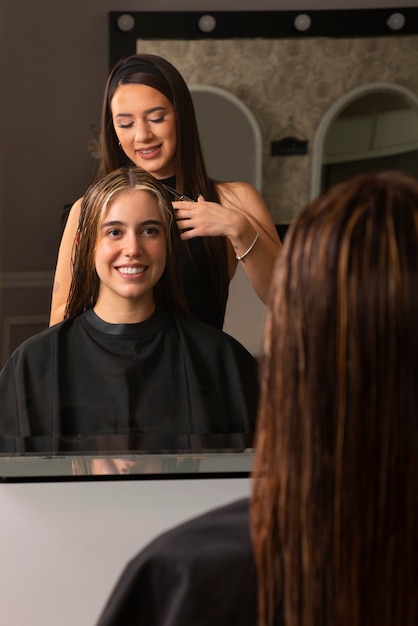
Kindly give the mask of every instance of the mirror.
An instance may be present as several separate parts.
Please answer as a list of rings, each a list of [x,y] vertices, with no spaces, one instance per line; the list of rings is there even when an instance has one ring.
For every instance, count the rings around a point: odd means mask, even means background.
[[[62,49],[63,31],[47,27],[48,36],[35,38],[34,32],[40,32],[33,8],[33,24],[19,43],[26,56],[17,66],[9,62],[4,69],[5,83],[14,85],[4,102],[4,144],[1,156],[2,229],[0,235],[0,357],[2,363],[22,340],[47,326],[54,264],[62,226],[60,219],[65,204],[77,198],[90,181],[95,165],[87,150],[91,124],[99,121],[102,91],[109,65],[118,59],[140,50],[167,56],[180,70],[190,85],[210,85],[227,90],[245,104],[255,117],[262,136],[262,192],[279,229],[289,223],[295,214],[311,197],[317,131],[325,114],[341,97],[364,84],[384,82],[405,87],[412,93],[418,93],[418,76],[415,69],[418,58],[418,8],[401,8],[407,22],[399,31],[391,30],[387,24],[393,10],[308,11],[309,21],[299,19],[300,11],[224,11],[211,14],[217,24],[213,32],[202,30],[198,25],[203,12],[110,12],[108,18],[109,59],[103,60],[106,36],[103,29],[100,45],[91,46],[91,27],[77,25],[80,18],[67,15],[68,35],[76,32],[85,38],[80,54],[85,56],[86,69],[80,70],[81,59],[70,45],[58,77],[56,73],[56,51]],[[306,143],[306,153],[296,150],[289,137]],[[36,73],[27,72],[28,55],[36,60]],[[29,92],[31,96],[31,116],[25,108]],[[25,170],[24,182],[17,164],[22,164]],[[17,80],[24,70],[25,81]],[[91,47],[98,49],[90,55]]]
[[[315,138],[312,180],[312,198],[332,185],[359,173],[387,169],[400,169],[413,176],[417,177],[418,137],[418,97],[410,89],[394,83],[377,82],[362,85],[345,94],[334,103],[322,118]]]
[[[210,85],[192,84],[190,89],[196,115],[205,163],[209,176],[216,180],[238,180],[252,184],[256,189],[261,190],[262,180],[262,140],[260,127],[250,109],[236,96],[226,89]],[[226,149],[220,151],[219,146]]]

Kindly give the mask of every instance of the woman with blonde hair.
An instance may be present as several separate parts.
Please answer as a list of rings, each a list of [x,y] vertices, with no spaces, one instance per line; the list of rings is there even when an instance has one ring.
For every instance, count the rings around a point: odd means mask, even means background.
[[[188,435],[245,433],[249,435],[253,432],[258,399],[258,363],[236,340],[217,329],[190,318],[183,294],[179,261],[180,239],[169,194],[154,177],[140,168],[120,168],[94,183],[87,191],[83,199],[73,255],[73,274],[64,320],[23,343],[9,359],[0,375],[1,435],[5,437],[119,435],[137,435],[142,437],[138,445],[142,449],[189,448]]]

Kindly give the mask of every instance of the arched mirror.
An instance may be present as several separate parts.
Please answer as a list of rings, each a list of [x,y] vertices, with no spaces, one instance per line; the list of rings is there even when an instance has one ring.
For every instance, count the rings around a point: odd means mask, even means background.
[[[259,125],[254,115],[248,106],[239,98],[228,90],[214,85],[202,84],[191,84],[190,89],[194,105],[205,162],[209,175],[216,180],[238,180],[252,184],[261,192],[262,183],[262,138]]]
[[[358,173],[389,169],[400,169],[416,177],[418,176],[417,160],[418,156],[418,97],[410,90],[395,83],[381,82],[363,84],[343,95],[330,107],[323,117],[317,131],[314,145],[312,195],[314,197],[329,187]]]

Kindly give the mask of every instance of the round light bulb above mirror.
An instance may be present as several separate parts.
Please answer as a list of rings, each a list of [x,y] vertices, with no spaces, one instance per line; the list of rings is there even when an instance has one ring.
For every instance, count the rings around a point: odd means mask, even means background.
[[[306,31],[311,27],[312,21],[310,16],[306,14],[300,14],[298,15],[297,15],[294,21],[294,26],[297,30],[301,32]]]
[[[402,13],[396,12],[398,13],[392,13],[387,20],[387,26],[392,30],[396,31],[400,30],[404,27],[405,23],[405,17]]]
[[[135,20],[133,16],[129,14],[123,14],[117,18],[117,25],[119,29],[120,30],[124,32],[128,32],[132,30],[134,28],[135,24]]]
[[[216,25],[216,19],[211,15],[207,14],[200,17],[198,21],[198,25],[199,29],[203,32],[211,32],[215,29]]]

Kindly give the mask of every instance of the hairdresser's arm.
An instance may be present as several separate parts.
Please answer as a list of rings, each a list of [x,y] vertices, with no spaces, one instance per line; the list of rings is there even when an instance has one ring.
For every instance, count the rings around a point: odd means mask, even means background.
[[[71,282],[71,258],[74,239],[77,231],[81,205],[81,199],[74,203],[70,211],[61,241],[56,268],[52,293],[51,309],[50,316],[50,326],[55,324],[63,320]]]
[[[281,244],[276,229],[264,200],[257,190],[249,184],[243,183],[226,183],[218,185],[221,203],[206,202],[200,197],[197,203],[185,202],[176,202],[172,204],[176,209],[177,221],[180,229],[188,228],[181,236],[183,240],[189,239],[197,236],[226,236],[230,242],[229,251],[229,276],[232,277],[238,263],[236,256],[242,256],[252,245],[258,233],[258,238],[254,246],[248,254],[240,261],[254,289],[262,301],[266,302],[270,283],[275,261],[281,249]]]

